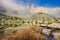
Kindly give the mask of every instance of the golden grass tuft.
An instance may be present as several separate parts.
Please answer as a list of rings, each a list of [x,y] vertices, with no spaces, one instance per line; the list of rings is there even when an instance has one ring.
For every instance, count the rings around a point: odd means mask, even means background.
[[[33,31],[28,29],[22,29],[24,30],[17,31],[14,36],[13,34],[12,34],[8,36],[6,35],[3,40],[45,40],[45,39],[43,35]]]

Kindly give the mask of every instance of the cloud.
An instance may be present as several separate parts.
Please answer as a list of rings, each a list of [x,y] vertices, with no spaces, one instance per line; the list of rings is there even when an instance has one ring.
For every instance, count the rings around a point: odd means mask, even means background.
[[[16,1],[18,0],[0,0],[0,6],[4,7],[7,11],[7,13],[4,13],[4,14],[12,16],[24,17],[28,17],[36,13],[40,12],[47,13],[53,15],[57,17],[60,17],[60,8],[56,7],[57,8],[52,8],[40,6],[34,6],[34,5],[33,3],[29,9],[29,5],[27,5],[21,0],[20,1],[20,3],[18,5]],[[28,2],[28,4],[29,4],[29,3]]]
[[[15,16],[24,17],[29,16],[28,13],[29,15],[28,11],[29,13],[28,6],[25,5],[22,1],[22,0],[21,1],[20,5],[19,3],[18,5],[15,1],[17,0],[0,0],[0,6],[4,7],[7,11],[8,12],[3,14],[5,14]],[[26,13],[26,11],[27,11],[27,12]]]
[[[19,5],[14,2],[15,1],[17,0],[0,0],[0,2],[2,5],[1,6],[5,7],[5,8],[14,10],[18,10],[19,8],[22,9],[24,8],[22,4]]]

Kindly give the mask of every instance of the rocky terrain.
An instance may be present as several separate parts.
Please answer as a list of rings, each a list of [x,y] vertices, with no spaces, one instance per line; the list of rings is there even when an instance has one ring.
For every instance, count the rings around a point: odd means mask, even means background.
[[[10,39],[10,40],[13,40],[15,38],[15,35],[22,36],[22,35],[24,36],[23,34],[25,33],[20,30],[24,30],[24,29],[30,29],[30,30],[26,30],[27,33],[29,31],[30,33],[32,33],[32,34],[30,34],[30,37],[31,35],[36,36],[36,35],[42,35],[42,34],[40,34],[41,33],[41,30],[48,29],[48,28],[45,27],[41,27],[41,24],[42,26],[46,26],[49,27],[50,29],[56,29],[56,32],[54,32],[55,37],[58,37],[58,39],[60,40],[59,38],[60,36],[57,36],[57,34],[60,34],[60,19],[59,18],[53,17],[53,16],[45,13],[40,12],[40,13],[36,13],[36,14],[32,15],[29,18],[20,18],[20,17],[16,17],[16,16],[9,16],[2,13],[6,13],[6,11],[5,10],[0,10],[0,40],[4,39],[3,40],[9,40],[7,37],[11,35],[11,37],[12,39]],[[38,39],[40,36],[37,36]],[[33,33],[31,31],[33,31]],[[19,33],[21,33],[21,35]],[[12,36],[13,34],[14,36]],[[20,32],[17,31],[20,31]],[[15,34],[15,33],[17,33]],[[35,34],[35,33],[37,33]],[[59,30],[58,29],[59,29]],[[22,32],[22,33],[21,32]],[[29,34],[29,33],[28,33]],[[34,34],[34,35],[33,34]],[[27,35],[26,35],[27,36]],[[10,38],[10,37],[9,37]],[[13,37],[13,38],[12,38]],[[19,38],[19,37],[18,37]],[[33,38],[33,37],[32,37]],[[43,37],[44,38],[44,37]],[[43,39],[42,40],[43,40]]]

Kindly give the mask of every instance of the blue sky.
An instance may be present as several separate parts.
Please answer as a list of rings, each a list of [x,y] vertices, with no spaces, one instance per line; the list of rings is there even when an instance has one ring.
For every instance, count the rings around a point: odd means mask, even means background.
[[[40,6],[51,7],[60,7],[60,0],[22,0],[22,3],[23,1],[26,5],[27,4],[31,3],[36,6]],[[21,1],[21,0],[18,0],[15,2],[20,3]]]

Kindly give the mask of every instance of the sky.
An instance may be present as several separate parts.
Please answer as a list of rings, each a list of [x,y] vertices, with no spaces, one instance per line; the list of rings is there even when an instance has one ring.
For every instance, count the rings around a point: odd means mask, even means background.
[[[60,0],[22,0],[25,4],[31,3],[32,4],[37,6],[41,6],[52,7],[60,7]],[[21,0],[17,0],[15,1],[18,3],[20,3]]]
[[[60,0],[0,0],[0,7],[2,7],[6,9],[7,11],[8,12],[3,14],[14,16],[23,17],[28,17],[36,13],[41,12],[53,15],[53,16],[58,17],[60,18]],[[29,7],[31,3],[31,8],[29,8]],[[31,13],[30,14],[30,12],[31,12]]]

